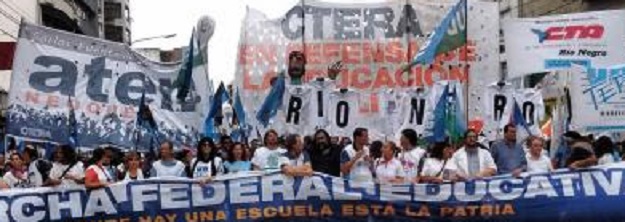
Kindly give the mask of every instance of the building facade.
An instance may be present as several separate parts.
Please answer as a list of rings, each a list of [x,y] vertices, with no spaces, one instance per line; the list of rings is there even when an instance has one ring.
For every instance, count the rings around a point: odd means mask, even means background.
[[[108,40],[130,44],[131,42],[131,25],[132,19],[130,15],[130,11],[129,0],[104,0],[103,5],[104,34],[104,38]]]

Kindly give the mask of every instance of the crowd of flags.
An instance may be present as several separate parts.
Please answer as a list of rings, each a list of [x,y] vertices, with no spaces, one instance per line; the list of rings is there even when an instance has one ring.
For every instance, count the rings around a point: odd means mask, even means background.
[[[451,7],[441,22],[429,37],[426,42],[414,56],[413,60],[406,67],[406,71],[416,65],[423,65],[432,64],[437,56],[467,45],[467,0],[460,0],[457,4]],[[452,142],[459,142],[467,128],[466,113],[460,103],[463,98],[459,98],[455,88],[447,85],[435,106],[434,113],[434,119],[431,136],[424,138],[429,142],[441,142],[445,140]],[[246,140],[251,129],[247,116],[238,88],[229,93],[222,81],[211,97],[210,106],[204,124],[204,135],[217,141],[222,133],[215,127],[223,124],[224,116],[222,108],[224,104],[229,103],[231,98],[234,100],[232,104],[234,114],[231,125],[239,125],[238,129],[231,132],[231,136],[236,140]],[[177,91],[176,98],[180,100],[186,99],[191,89],[191,85],[194,68],[202,58],[194,30],[190,40],[187,52],[183,59],[182,65],[174,84]],[[285,74],[281,72],[271,84],[271,88],[264,101],[255,114],[255,118],[259,124],[266,127],[277,114],[282,105],[286,84]],[[154,142],[158,142],[158,127],[143,92],[137,115],[136,124],[137,130],[146,130]],[[79,145],[75,113],[70,97],[69,127],[69,143],[75,147]],[[520,110],[519,106],[515,101],[513,113],[509,121],[517,126],[518,131],[529,133],[527,125]],[[140,133],[137,133],[137,144],[140,139]],[[234,93],[233,99],[230,93]]]

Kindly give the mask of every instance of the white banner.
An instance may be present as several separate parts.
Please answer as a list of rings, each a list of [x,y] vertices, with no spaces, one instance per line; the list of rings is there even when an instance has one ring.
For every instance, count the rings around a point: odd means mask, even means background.
[[[77,145],[85,147],[91,147],[102,144],[111,144],[123,147],[138,147],[157,146],[152,139],[141,139],[137,145],[136,125],[138,106],[141,102],[142,92],[146,94],[146,101],[158,126],[157,141],[170,140],[179,145],[192,145],[202,129],[208,101],[207,73],[203,71],[194,69],[189,98],[183,101],[178,101],[173,84],[180,68],[179,64],[160,64],[150,61],[133,51],[126,45],[77,35],[27,24],[23,24],[20,31],[20,36],[16,52],[10,93],[9,121],[7,133],[16,136],[63,143],[68,143],[70,132],[75,129],[77,133]],[[76,124],[74,128],[70,122],[70,112],[74,108]]]
[[[590,68],[578,65],[574,65],[571,76],[571,82],[570,87],[572,112],[571,127],[576,130],[587,133],[625,131],[625,65],[620,65],[607,68]]]
[[[625,25],[625,9],[616,11],[602,11],[542,17],[538,18],[523,18],[511,19],[504,22],[504,30],[506,54],[508,63],[508,78],[520,77],[527,74],[557,70],[570,69],[572,61],[578,61],[600,67],[604,67],[624,63],[625,59]]]
[[[386,89],[407,89],[419,87],[430,88],[437,80],[454,80],[464,83],[471,81],[470,95],[481,95],[480,84],[497,81],[499,72],[498,56],[494,56],[498,49],[498,35],[486,35],[499,31],[497,3],[469,1],[468,45],[440,56],[431,66],[416,66],[408,73],[401,73],[402,68],[412,59],[427,36],[439,23],[455,0],[436,1],[422,0],[410,0],[368,4],[358,4],[330,3],[318,1],[309,1],[296,5],[281,18],[270,19],[260,12],[249,9],[242,27],[235,83],[242,90],[241,95],[247,111],[255,113],[265,97],[271,78],[284,69],[290,52],[296,50],[304,51],[307,59],[305,82],[327,75],[327,67],[336,61],[342,61],[345,68],[336,81],[336,88],[351,88],[359,93],[359,116],[365,119],[373,137],[378,138],[389,135],[383,132],[398,131],[384,129],[388,123],[382,116],[384,106],[381,101],[379,92]],[[475,106],[470,113],[480,113],[479,106]],[[477,104],[477,96],[471,98],[471,104]],[[474,77],[468,73],[479,73]],[[278,124],[285,120],[274,120]],[[278,130],[282,127],[272,126]],[[352,132],[345,132],[346,136]]]

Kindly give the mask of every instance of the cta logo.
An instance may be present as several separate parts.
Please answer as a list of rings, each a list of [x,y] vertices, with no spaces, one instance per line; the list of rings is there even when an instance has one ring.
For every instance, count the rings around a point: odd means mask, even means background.
[[[586,26],[584,25],[580,25],[557,27],[550,27],[545,30],[535,29],[531,29],[532,32],[537,35],[540,44],[546,41],[555,41],[577,39],[599,39],[603,36],[604,32],[604,27],[601,25],[595,24]]]

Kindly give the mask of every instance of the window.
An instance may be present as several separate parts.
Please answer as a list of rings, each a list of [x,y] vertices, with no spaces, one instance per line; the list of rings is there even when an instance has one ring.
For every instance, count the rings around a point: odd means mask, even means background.
[[[122,8],[120,3],[105,2],[104,6],[104,12],[105,16],[104,17],[105,21],[110,21],[116,19],[122,18]]]
[[[122,27],[113,25],[106,25],[105,28],[105,39],[118,42],[123,42],[123,33],[124,35],[123,29]]]

